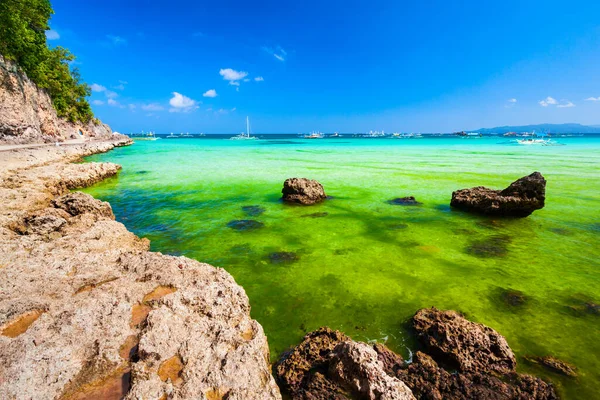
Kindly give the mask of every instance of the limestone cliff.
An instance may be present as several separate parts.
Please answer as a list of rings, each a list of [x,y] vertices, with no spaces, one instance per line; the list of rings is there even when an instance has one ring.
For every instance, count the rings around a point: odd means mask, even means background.
[[[107,139],[111,137],[112,131],[108,125],[91,121],[87,124],[77,123],[72,123],[58,117],[47,92],[39,88],[12,62],[6,61],[0,54],[0,144],[21,144],[63,141],[68,139],[85,138]]]

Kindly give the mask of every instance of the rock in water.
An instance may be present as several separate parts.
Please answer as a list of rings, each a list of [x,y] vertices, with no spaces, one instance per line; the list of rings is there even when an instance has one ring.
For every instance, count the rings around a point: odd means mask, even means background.
[[[537,357],[527,357],[526,355],[525,359],[530,362],[541,365],[550,370],[556,373],[561,374],[565,376],[572,377],[577,377],[576,367],[564,361],[560,360],[555,357],[551,356]]]
[[[519,217],[525,217],[529,215],[534,211],[543,208],[545,203],[545,191],[546,181],[540,172],[535,172],[514,182],[510,186],[503,190],[494,190],[481,186],[468,189],[463,189],[455,191],[452,195],[451,206],[465,210],[489,215]]]
[[[397,198],[388,201],[389,204],[394,205],[410,206],[413,205],[420,205],[423,203],[418,202],[415,198],[414,196],[409,196],[407,197]]]
[[[291,203],[297,203],[305,205],[311,205],[322,201],[326,199],[326,195],[323,187],[319,182],[305,178],[290,178],[285,181],[282,191],[283,195],[283,201]]]
[[[494,330],[484,325],[469,321],[454,311],[441,311],[435,308],[419,310],[413,318],[412,322],[418,338],[427,348],[432,355],[441,361],[463,372],[492,372],[506,373],[513,372],[516,367],[516,358],[504,337]]]

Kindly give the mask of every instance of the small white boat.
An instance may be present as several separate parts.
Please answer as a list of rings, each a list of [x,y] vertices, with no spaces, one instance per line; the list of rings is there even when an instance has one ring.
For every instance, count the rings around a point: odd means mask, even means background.
[[[238,135],[231,137],[230,140],[257,140],[258,138],[254,136],[250,136],[250,128],[249,119],[247,116],[246,121],[246,133],[243,133],[243,132]]]
[[[306,139],[321,139],[324,137],[323,133],[315,131],[314,131],[309,134],[304,135],[303,137]]]
[[[551,140],[549,139],[536,139],[530,138],[532,139],[518,139],[516,140],[518,144],[525,145],[546,145],[551,144]]]
[[[166,136],[167,139],[178,138],[178,136],[177,136],[172,132],[171,131],[170,135]]]

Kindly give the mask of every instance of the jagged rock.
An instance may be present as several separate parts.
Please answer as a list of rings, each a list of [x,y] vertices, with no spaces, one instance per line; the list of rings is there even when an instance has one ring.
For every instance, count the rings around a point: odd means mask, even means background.
[[[23,224],[25,225],[27,234],[36,234],[45,235],[59,230],[66,224],[69,216],[64,210],[48,208],[41,213],[37,213],[33,215],[26,217]]]
[[[429,356],[421,352],[415,352],[413,363],[397,371],[397,377],[405,383],[413,392],[416,397],[420,399],[445,400],[522,400],[526,399],[545,400],[554,400],[558,399],[553,386],[536,377],[511,373],[501,379],[496,376],[479,372],[457,373],[451,373],[442,368]]]
[[[556,373],[567,376],[572,377],[577,377],[576,367],[564,361],[560,360],[555,357],[551,356],[544,356],[542,357],[525,357],[526,360],[533,363],[541,365],[550,370]]]
[[[415,399],[410,389],[400,380],[387,374],[382,363],[378,359],[378,353],[370,346],[364,343],[348,341],[339,344],[334,350],[330,362],[328,375],[342,387],[346,388],[358,398],[372,400],[386,399],[393,400],[406,400]]]
[[[313,375],[310,370],[319,371],[317,370],[327,371],[328,365],[333,349],[340,343],[351,339],[339,331],[334,331],[327,327],[323,327],[315,331],[307,334],[304,338],[302,342],[289,352],[284,354],[274,369],[279,385],[293,396],[301,393]]]
[[[441,311],[435,308],[419,310],[413,317],[412,323],[418,338],[426,347],[428,352],[435,358],[442,362],[463,372],[492,372],[507,373],[515,371],[516,366],[516,359],[504,337],[494,330],[484,325],[469,321],[454,311]]]
[[[407,196],[409,197],[396,198],[387,202],[390,204],[395,205],[401,205],[405,206],[414,205],[418,205],[423,204],[416,200],[414,196]]]
[[[282,399],[270,371],[268,345],[262,327],[251,318],[249,301],[244,291],[226,271],[183,257],[175,257],[149,252],[149,241],[137,237],[114,219],[109,205],[82,193],[68,193],[68,182],[91,182],[91,177],[108,168],[87,164],[70,167],[64,163],[98,151],[105,151],[115,147],[116,142],[59,147],[51,146],[15,152],[0,152],[0,253],[2,257],[0,271],[1,292],[0,303],[0,399],[104,398],[149,399]],[[44,229],[48,215],[66,220],[59,230],[48,235],[19,235],[8,228],[17,222],[25,229]]]
[[[456,190],[452,195],[451,206],[468,211],[472,211],[489,215],[519,217],[526,217],[535,211],[544,207],[545,201],[545,191],[546,181],[540,172],[535,172],[514,182],[510,186],[503,190],[493,190],[481,186],[468,189]]]
[[[67,211],[70,215],[75,216],[89,213],[94,215],[111,219],[115,218],[109,203],[98,200],[92,197],[91,195],[80,192],[73,192],[58,198],[52,201],[54,207]]]
[[[323,187],[319,182],[305,178],[290,178],[285,181],[282,191],[283,195],[282,199],[286,202],[295,203],[306,205],[311,205],[322,201],[326,199],[326,195]]]

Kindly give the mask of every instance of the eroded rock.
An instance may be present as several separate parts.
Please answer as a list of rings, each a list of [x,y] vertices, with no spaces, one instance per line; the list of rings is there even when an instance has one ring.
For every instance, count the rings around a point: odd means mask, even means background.
[[[282,199],[286,202],[307,205],[311,205],[322,201],[327,198],[323,187],[319,182],[305,178],[290,178],[285,181],[282,191],[283,195]]]
[[[532,363],[538,364],[553,372],[566,376],[571,377],[577,377],[576,367],[570,364],[555,357],[551,356],[544,356],[542,357],[525,357],[526,360]]]
[[[388,203],[393,205],[410,206],[418,205],[423,204],[416,200],[414,196],[407,196],[409,197],[396,198],[388,201]]]
[[[412,323],[418,338],[426,347],[428,352],[435,358],[442,362],[463,372],[492,372],[507,373],[515,371],[516,366],[516,359],[504,337],[494,330],[484,325],[469,321],[455,311],[441,311],[435,308],[419,310],[413,317]]]
[[[503,190],[493,190],[481,186],[468,189],[458,190],[452,193],[451,206],[468,211],[491,215],[517,217],[525,217],[545,206],[545,191],[546,181],[540,172],[535,172],[514,182],[510,186]]]
[[[109,203],[94,199],[91,195],[80,192],[73,192],[60,197],[52,201],[54,207],[67,211],[72,216],[76,216],[84,214],[91,214],[99,217],[103,217],[111,219],[115,218]]]

